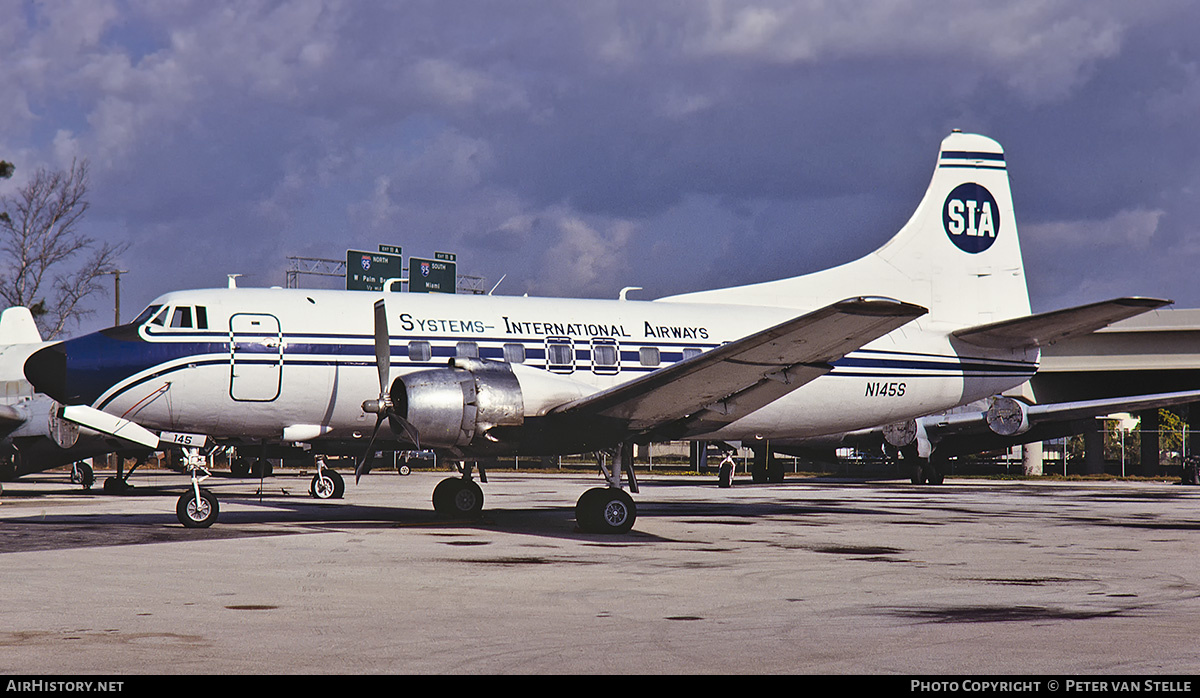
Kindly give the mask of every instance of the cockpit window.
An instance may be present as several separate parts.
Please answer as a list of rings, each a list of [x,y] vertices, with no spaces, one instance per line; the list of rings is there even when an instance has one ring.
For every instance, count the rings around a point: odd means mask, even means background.
[[[154,317],[149,324],[160,326],[165,326],[167,312],[168,308],[162,308]]]
[[[151,305],[144,310],[132,321],[132,325],[139,326],[144,323],[156,314],[162,307],[161,305]]]
[[[192,319],[192,307],[176,307],[173,313],[170,326],[173,328],[192,328],[193,324]]]

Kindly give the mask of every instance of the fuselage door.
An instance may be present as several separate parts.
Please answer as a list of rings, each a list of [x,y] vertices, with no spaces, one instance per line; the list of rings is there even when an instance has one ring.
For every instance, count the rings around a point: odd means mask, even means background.
[[[274,315],[242,313],[230,317],[230,362],[231,366],[230,393],[233,400],[267,402],[275,400],[280,394],[283,358],[283,342],[279,320]]]

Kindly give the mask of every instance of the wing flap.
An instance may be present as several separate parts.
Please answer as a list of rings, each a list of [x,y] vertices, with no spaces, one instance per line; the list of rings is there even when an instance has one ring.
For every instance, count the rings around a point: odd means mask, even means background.
[[[831,370],[831,362],[926,313],[926,308],[891,299],[859,297],[839,302],[737,340],[607,390],[570,402],[551,411],[551,415],[604,417],[623,421],[629,429],[639,432],[689,417],[707,424],[730,423]]]
[[[1041,346],[1072,337],[1089,334],[1120,320],[1126,319],[1174,303],[1169,300],[1139,297],[1126,297],[960,329],[951,333],[957,338],[974,345],[988,348],[1009,349],[1034,346]]]

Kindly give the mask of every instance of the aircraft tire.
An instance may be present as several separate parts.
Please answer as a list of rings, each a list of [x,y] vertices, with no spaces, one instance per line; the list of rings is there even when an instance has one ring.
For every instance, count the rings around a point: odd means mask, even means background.
[[[632,498],[623,490],[612,487],[602,487],[588,490],[579,499],[576,506],[576,522],[582,530],[590,533],[623,534],[631,530],[636,518],[636,506]]]
[[[181,524],[188,528],[206,528],[211,526],[217,519],[219,511],[218,501],[212,493],[204,488],[199,488],[200,500],[196,499],[196,491],[190,487],[179,499],[177,503],[177,517]]]
[[[310,496],[319,499],[339,499],[343,497],[345,486],[343,478],[335,471],[327,469],[322,473],[314,474],[310,484]]]
[[[481,488],[473,481],[460,478],[447,478],[439,483],[435,488],[432,499],[435,511],[441,516],[454,519],[468,518],[472,519],[478,518],[482,511],[484,496]]]
[[[249,476],[251,468],[250,463],[244,458],[239,456],[231,460],[230,464],[231,474],[235,477],[244,478]]]

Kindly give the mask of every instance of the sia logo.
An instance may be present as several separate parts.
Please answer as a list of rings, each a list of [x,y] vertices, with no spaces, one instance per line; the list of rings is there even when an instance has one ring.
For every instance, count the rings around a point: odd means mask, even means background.
[[[981,185],[973,183],[965,183],[956,187],[946,198],[943,209],[943,224],[948,237],[957,247],[965,252],[973,254],[987,250],[995,241],[1001,225],[998,207],[991,193]]]

